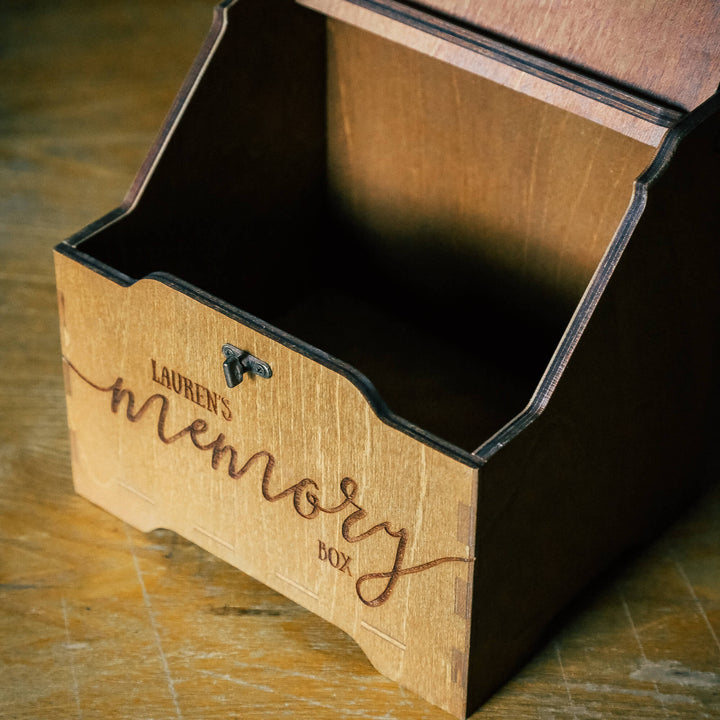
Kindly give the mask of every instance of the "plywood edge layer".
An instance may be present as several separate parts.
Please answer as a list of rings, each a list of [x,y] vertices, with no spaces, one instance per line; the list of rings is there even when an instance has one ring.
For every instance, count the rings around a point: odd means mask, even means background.
[[[355,0],[296,0],[301,4],[335,19],[386,38],[429,56],[556,106],[609,128],[648,145],[658,147],[668,128],[683,116],[680,110],[646,100],[548,61],[461,27],[456,27],[421,11],[409,11],[398,3],[359,3]]]

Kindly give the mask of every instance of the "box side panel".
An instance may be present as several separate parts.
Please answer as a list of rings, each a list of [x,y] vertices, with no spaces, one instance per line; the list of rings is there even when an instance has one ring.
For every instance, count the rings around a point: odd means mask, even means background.
[[[554,615],[617,557],[654,536],[710,479],[707,469],[712,425],[716,425],[720,268],[717,155],[720,120],[715,99],[697,115],[698,124],[680,144],[663,175],[652,180],[644,210],[577,345],[539,417],[513,439],[503,440],[483,469],[478,519],[476,585],[493,591],[475,593],[470,688],[500,684],[520,653],[530,651]],[[484,698],[471,692],[471,709]]]
[[[360,391],[343,376],[157,280],[145,279],[123,288],[66,255],[55,254],[62,311],[61,326],[75,485],[79,493],[142,530],[164,527],[176,531],[350,633],[381,672],[458,716],[465,708],[470,586],[473,566],[473,526],[477,471],[379,421]],[[229,342],[270,364],[273,375],[267,380],[250,374],[235,389],[226,387],[221,346]]]

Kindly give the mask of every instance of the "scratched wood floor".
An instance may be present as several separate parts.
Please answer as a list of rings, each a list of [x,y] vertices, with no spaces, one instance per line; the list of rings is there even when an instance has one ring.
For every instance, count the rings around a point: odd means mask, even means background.
[[[168,531],[140,534],[72,493],[50,248],[58,241],[116,205],[124,194],[209,24],[211,3],[206,0],[119,0],[113,3],[85,0],[1,0],[0,17],[0,718],[416,718],[450,717],[378,675],[346,635]],[[562,621],[527,666],[476,714],[477,718],[634,718],[720,718],[720,487],[716,487],[654,543],[603,579]]]

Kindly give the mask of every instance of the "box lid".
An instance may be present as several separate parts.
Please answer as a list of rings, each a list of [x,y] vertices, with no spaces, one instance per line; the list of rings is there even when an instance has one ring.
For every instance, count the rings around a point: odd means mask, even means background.
[[[690,111],[714,93],[720,81],[720,3],[714,0],[543,0],[534,3],[523,0],[498,0],[494,2],[470,2],[466,0],[426,0],[422,6],[478,28],[484,28],[536,51],[608,78],[618,84]]]
[[[715,0],[528,0],[425,0],[421,3],[396,0],[299,0],[302,4],[407,45],[438,58],[567,109],[652,144],[657,144],[667,128],[712,95],[720,82],[720,3]]]

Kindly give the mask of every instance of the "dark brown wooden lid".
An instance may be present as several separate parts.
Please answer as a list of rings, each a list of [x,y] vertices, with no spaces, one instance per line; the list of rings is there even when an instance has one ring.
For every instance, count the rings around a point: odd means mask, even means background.
[[[720,81],[720,0],[456,0],[297,0],[321,12],[563,108],[654,146],[659,143],[667,128],[714,93]]]
[[[533,50],[603,76],[618,84],[687,110],[693,109],[715,92],[720,82],[720,2],[716,0],[539,0],[535,2],[524,0],[426,0],[416,4],[471,26],[485,29]]]

